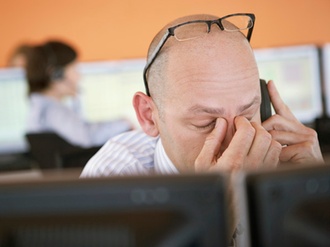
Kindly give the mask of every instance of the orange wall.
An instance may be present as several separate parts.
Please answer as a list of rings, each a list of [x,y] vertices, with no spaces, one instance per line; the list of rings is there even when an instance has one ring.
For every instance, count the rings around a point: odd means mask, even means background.
[[[324,0],[139,0],[58,0],[54,1],[48,0],[1,0],[0,7],[0,67],[5,65],[11,50],[21,42],[41,42],[48,38],[63,38],[74,44],[79,50],[83,61],[145,57],[148,45],[154,35],[164,24],[177,17],[188,14],[205,13],[215,14],[220,16],[236,12],[252,12],[256,14],[257,19],[251,44],[256,47],[274,46],[313,43],[321,45],[330,41],[330,0]]]

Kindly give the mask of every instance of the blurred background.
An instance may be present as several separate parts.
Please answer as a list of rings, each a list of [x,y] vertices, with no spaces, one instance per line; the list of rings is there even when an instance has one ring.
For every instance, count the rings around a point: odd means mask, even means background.
[[[55,1],[43,0],[32,0],[28,1],[20,0],[6,1],[2,0],[0,4],[1,28],[0,66],[4,66],[11,50],[17,45],[23,42],[36,42],[55,37],[65,39],[76,45],[80,49],[82,61],[107,60],[145,57],[149,43],[158,30],[171,20],[184,15],[200,13],[208,13],[221,16],[237,12],[251,12],[256,14],[256,25],[251,43],[255,48],[262,47],[303,44],[307,43],[320,44],[330,41],[330,30],[328,26],[330,22],[330,2],[326,0],[293,0],[289,1],[283,0],[272,1],[256,0],[251,1],[241,0],[169,0],[165,1],[155,0],[145,0],[141,1],[133,0],[59,0]]]
[[[50,178],[56,174],[44,172],[45,168],[54,168],[64,178],[62,172],[67,164],[75,164],[79,169],[73,171],[73,176],[78,177],[89,156],[95,150],[83,150],[58,140],[42,139],[37,145],[36,152],[31,152],[31,145],[27,142],[25,129],[28,106],[26,82],[23,69],[7,67],[11,53],[22,44],[38,44],[51,39],[63,40],[74,46],[79,52],[81,87],[77,101],[67,103],[80,109],[84,119],[94,122],[120,117],[127,117],[138,127],[131,101],[134,93],[139,90],[144,91],[142,73],[149,44],[156,33],[168,22],[185,15],[204,13],[220,16],[240,12],[252,12],[257,16],[251,43],[255,51],[261,78],[275,81],[282,97],[300,121],[316,129],[324,154],[330,154],[330,31],[330,0],[130,0],[0,0],[0,184],[5,181],[13,183],[18,178]],[[181,226],[177,220],[195,218],[191,213],[196,212],[196,218],[207,224],[206,217],[199,212],[211,212],[211,227],[219,235],[214,223],[215,216],[228,217],[216,203],[207,203],[211,208],[198,208],[202,201],[210,202],[213,194],[209,192],[215,190],[217,201],[222,192],[222,184],[217,178],[216,189],[207,187],[214,180],[187,180],[188,200],[185,193],[185,183],[176,184],[174,180],[169,180],[169,186],[161,180],[161,189],[143,178],[143,182],[116,183],[92,184],[76,184],[59,181],[45,186],[41,183],[28,186],[1,188],[1,229],[11,237],[8,242],[13,243],[15,234],[31,239],[36,239],[36,232],[45,233],[49,236],[70,236],[70,241],[75,234],[82,233],[77,239],[85,241],[108,239],[115,236],[114,241],[128,235],[145,236],[139,232],[124,226],[126,218],[144,232],[149,219],[153,222],[150,229],[155,231],[154,222],[160,225],[162,220],[166,218],[166,226]],[[252,229],[262,229],[261,233],[275,238],[266,242],[279,246],[279,242],[288,240],[288,235],[283,236],[278,228],[284,219],[289,219],[288,230],[306,244],[306,239],[311,236],[318,241],[328,241],[321,246],[329,246],[329,172],[322,169],[294,174],[286,174],[248,179],[250,205],[259,205],[261,210],[249,210],[249,218],[256,222]],[[25,222],[18,231],[7,231],[6,224],[13,226],[19,221],[19,215],[23,216]],[[66,221],[71,222],[63,228],[50,228],[52,221],[57,226]],[[110,225],[111,232],[103,222],[120,222],[120,227]],[[181,229],[191,229],[195,239],[196,221],[187,221],[194,223],[192,228],[178,228],[182,233]],[[150,195],[158,190],[160,194],[153,203]],[[125,218],[106,220],[107,212],[111,215]],[[126,214],[131,211],[138,212],[137,206],[143,209],[142,214]],[[140,204],[139,197],[149,199],[146,204]],[[285,218],[283,213],[287,208],[291,214]],[[95,235],[100,228],[106,235]],[[158,198],[166,198],[171,200],[159,202]],[[155,217],[155,212],[167,213]],[[166,229],[160,228],[162,233],[171,232]],[[33,226],[32,231],[26,231],[28,226]],[[52,235],[49,229],[58,230]],[[220,223],[222,233],[225,225]],[[314,201],[321,204],[306,204]],[[304,228],[311,219],[312,224]],[[48,143],[55,144],[48,149]],[[137,223],[134,219],[144,219]],[[327,196],[327,202],[321,197]]]

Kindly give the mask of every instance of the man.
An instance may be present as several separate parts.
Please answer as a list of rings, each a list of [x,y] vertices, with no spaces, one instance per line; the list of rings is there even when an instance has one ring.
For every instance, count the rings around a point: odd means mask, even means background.
[[[268,83],[269,94],[276,114],[261,123],[260,116],[261,97],[258,70],[252,50],[249,43],[254,25],[254,16],[250,14],[237,14],[220,18],[208,15],[189,16],[178,19],[164,27],[156,36],[150,45],[147,64],[144,72],[147,94],[138,91],[134,96],[133,103],[142,131],[132,131],[113,138],[91,159],[83,170],[82,177],[98,176],[188,173],[214,171],[233,171],[241,169],[258,169],[264,167],[275,167],[283,163],[321,163],[323,160],[315,131],[301,124],[282,101],[272,81]]]

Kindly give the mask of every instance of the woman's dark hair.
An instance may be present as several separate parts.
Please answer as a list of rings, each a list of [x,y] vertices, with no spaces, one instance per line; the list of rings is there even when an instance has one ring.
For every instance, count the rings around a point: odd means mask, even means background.
[[[29,52],[27,57],[26,70],[26,77],[28,82],[29,90],[29,94],[36,92],[40,92],[48,88],[51,82],[56,79],[60,79],[63,75],[64,69],[67,65],[75,61],[77,57],[77,53],[74,48],[62,42],[58,41],[49,41],[42,45],[32,46]]]

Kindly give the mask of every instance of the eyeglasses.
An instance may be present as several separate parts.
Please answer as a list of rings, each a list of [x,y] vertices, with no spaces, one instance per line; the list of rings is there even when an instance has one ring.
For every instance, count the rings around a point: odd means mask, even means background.
[[[179,41],[186,41],[198,38],[203,36],[210,32],[212,24],[217,24],[219,28],[223,31],[233,32],[240,31],[248,30],[246,36],[247,40],[250,41],[255,21],[255,15],[250,13],[239,13],[235,14],[231,14],[215,20],[195,20],[182,23],[169,28],[167,30],[147,62],[143,72],[143,75],[146,93],[150,97],[150,93],[147,80],[147,74],[148,70],[157,57],[169,37],[173,36]]]

